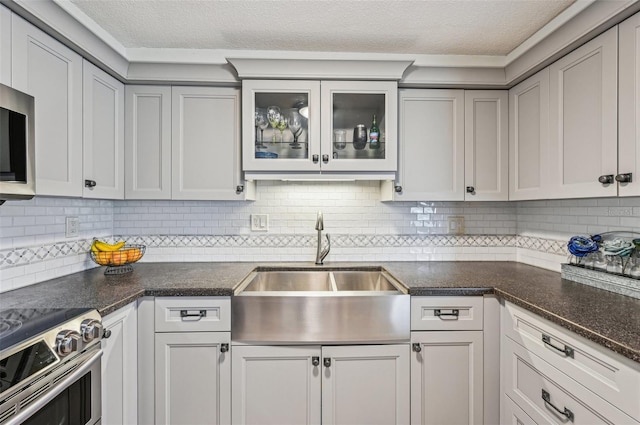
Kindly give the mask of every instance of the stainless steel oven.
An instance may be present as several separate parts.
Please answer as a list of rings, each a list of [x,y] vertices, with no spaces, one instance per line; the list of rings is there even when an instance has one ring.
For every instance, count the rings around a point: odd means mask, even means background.
[[[35,101],[33,97],[4,85],[0,84],[0,205],[3,200],[14,199],[31,199],[35,194],[35,136],[34,132],[35,126]]]
[[[102,327],[99,314],[94,310],[87,311],[76,309],[45,309],[33,310],[0,310],[0,425],[93,425],[101,423],[101,356],[100,341],[102,337]],[[34,323],[41,328],[49,328],[43,332],[31,329]],[[65,323],[58,323],[62,318]]]

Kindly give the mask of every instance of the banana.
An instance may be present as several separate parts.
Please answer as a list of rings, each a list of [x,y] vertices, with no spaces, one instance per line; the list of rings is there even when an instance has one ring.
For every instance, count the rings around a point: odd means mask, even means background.
[[[93,244],[92,245],[92,251],[94,248],[98,251],[117,251],[121,249],[125,245],[125,241],[121,241],[115,244],[108,244],[99,240],[95,240]]]
[[[98,247],[97,249],[96,244],[97,240],[94,240],[91,246],[91,250],[94,254],[98,252],[99,252]]]

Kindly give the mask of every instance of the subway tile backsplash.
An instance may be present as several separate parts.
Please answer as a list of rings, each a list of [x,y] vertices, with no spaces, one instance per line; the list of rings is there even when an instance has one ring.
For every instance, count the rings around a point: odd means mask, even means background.
[[[568,236],[620,230],[640,232],[640,198],[616,198],[507,202],[379,202],[378,182],[258,182],[257,200],[252,202],[194,201],[120,201],[67,198],[37,197],[28,201],[9,201],[0,208],[0,293],[95,266],[87,256],[92,237],[110,240],[123,239],[148,246],[144,261],[312,261],[315,255],[316,233],[314,229],[317,211],[323,211],[325,232],[332,234],[332,249],[327,261],[451,261],[456,260],[499,261],[518,261],[558,271],[567,257],[565,244]],[[269,214],[269,232],[251,232],[250,214]],[[81,228],[77,237],[65,238],[65,217],[79,217]],[[450,235],[448,220],[451,216],[464,217],[464,234]]]

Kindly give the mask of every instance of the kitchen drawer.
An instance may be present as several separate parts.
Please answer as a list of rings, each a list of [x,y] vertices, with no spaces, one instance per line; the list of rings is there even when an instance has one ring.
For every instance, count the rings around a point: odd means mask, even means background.
[[[155,297],[155,332],[190,332],[231,331],[230,297]]]
[[[450,296],[446,297],[432,296],[417,297],[415,296],[411,298],[411,331],[428,330],[483,330],[483,296]]]
[[[551,365],[509,338],[502,338],[502,360],[503,386],[506,396],[510,397],[536,424],[558,424],[571,423],[575,425],[588,424],[639,424],[634,419],[562,373]],[[557,412],[550,403],[567,415],[571,412],[572,418]],[[548,403],[543,398],[543,391],[548,393]]]
[[[512,400],[507,396],[503,395],[501,403],[501,417],[500,424],[505,425],[538,425],[521,408]]]
[[[561,327],[510,303],[506,303],[503,312],[502,331],[507,336],[598,395],[639,421],[640,415],[640,365]],[[566,348],[573,352],[569,355],[552,347],[554,346],[562,350]],[[544,337],[548,343],[543,342]]]

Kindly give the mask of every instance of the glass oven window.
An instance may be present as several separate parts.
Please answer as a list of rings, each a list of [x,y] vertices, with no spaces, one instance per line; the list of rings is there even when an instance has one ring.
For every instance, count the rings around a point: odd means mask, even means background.
[[[39,341],[33,345],[4,359],[0,360],[0,392],[3,392],[25,380],[52,364],[56,362],[57,358],[44,341]]]
[[[23,425],[87,425],[91,419],[91,372],[88,373],[71,385],[54,399],[46,405],[39,411],[24,422]]]

